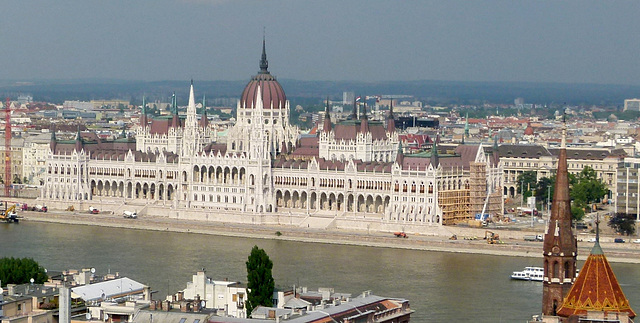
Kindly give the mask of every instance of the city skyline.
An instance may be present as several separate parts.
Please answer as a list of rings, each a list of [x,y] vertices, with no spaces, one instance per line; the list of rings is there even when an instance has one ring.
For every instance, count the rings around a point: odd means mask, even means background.
[[[635,59],[640,47],[640,35],[634,32],[640,25],[634,15],[640,7],[637,2],[553,1],[408,2],[358,1],[343,2],[184,0],[158,0],[151,5],[141,2],[101,2],[67,1],[62,4],[38,0],[13,1],[3,4],[4,19],[0,29],[0,41],[3,45],[0,80],[73,79],[172,80],[181,79],[212,80],[241,80],[257,71],[263,31],[266,37],[270,68],[277,78],[304,80],[398,81],[403,80],[488,81],[626,84],[638,85],[640,69]]]

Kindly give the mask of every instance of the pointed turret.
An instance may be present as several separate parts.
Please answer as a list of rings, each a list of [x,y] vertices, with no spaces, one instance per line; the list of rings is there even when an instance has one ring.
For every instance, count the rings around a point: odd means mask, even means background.
[[[577,241],[572,231],[571,202],[569,194],[569,182],[567,165],[566,140],[566,124],[562,130],[563,139],[558,159],[558,164],[551,213],[545,234],[543,247],[544,265],[543,300],[543,307],[542,311],[544,315],[556,315],[558,310],[562,305],[563,300],[571,288],[576,276]]]
[[[171,124],[172,127],[177,128],[180,126],[179,118],[178,113],[177,102],[177,98],[174,91],[172,98],[172,114],[173,116]]]
[[[439,163],[439,158],[437,144],[436,140],[434,140],[431,150],[431,153],[430,162],[434,169],[438,167]]]
[[[393,109],[393,99],[390,100],[390,105],[389,112],[387,118],[387,132],[392,133],[396,131],[395,126],[394,114]]]
[[[81,135],[80,127],[78,125],[78,128],[75,140],[75,149],[78,153],[82,151],[83,147],[83,141]]]
[[[208,126],[208,121],[206,105],[206,99],[205,95],[203,95],[202,104],[203,109],[202,116],[200,120],[200,127],[203,127],[201,128],[206,129]]]
[[[493,152],[493,161],[496,166],[499,162],[499,151],[498,142],[498,138],[497,133],[494,137]]]
[[[331,120],[329,110],[329,98],[327,97],[325,109],[325,113],[323,127],[323,131],[327,133],[331,131]]]
[[[55,132],[55,126],[52,125],[51,130],[50,148],[53,154],[54,153],[55,155],[57,143],[57,140]]]
[[[193,80],[191,80],[190,90],[186,116],[185,128],[188,128],[192,135],[197,131],[198,122],[197,121],[197,115],[195,101],[194,89]]]
[[[369,132],[369,127],[368,118],[366,110],[366,102],[363,106],[363,108],[362,112],[360,116],[360,133],[361,133],[365,134]]]
[[[571,289],[563,301],[562,305],[558,311],[558,316],[567,317],[578,315],[586,315],[588,311],[598,311],[606,314],[613,313],[624,313],[630,318],[635,318],[635,313],[631,308],[628,300],[622,290],[613,271],[606,258],[599,243],[599,218],[596,222],[596,241],[576,280]]]
[[[396,163],[398,163],[402,168],[404,156],[403,152],[402,143],[400,140],[398,144],[398,149],[396,157]]]

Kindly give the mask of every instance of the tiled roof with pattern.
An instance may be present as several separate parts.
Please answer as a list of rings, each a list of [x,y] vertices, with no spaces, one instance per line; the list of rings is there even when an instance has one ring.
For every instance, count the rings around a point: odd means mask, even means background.
[[[595,245],[583,266],[576,280],[557,313],[559,316],[568,317],[574,315],[585,315],[589,311],[603,311],[606,313],[624,312],[628,313],[630,318],[635,318],[635,313],[631,308],[628,300],[625,296],[620,286],[614,273],[600,247],[597,241]]]

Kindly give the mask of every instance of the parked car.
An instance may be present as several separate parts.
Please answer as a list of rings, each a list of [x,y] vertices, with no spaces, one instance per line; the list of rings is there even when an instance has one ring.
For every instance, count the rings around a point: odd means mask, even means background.
[[[631,242],[634,243],[640,244],[640,239],[636,239]]]
[[[614,241],[616,243],[625,243],[625,240],[621,238],[615,238]]]

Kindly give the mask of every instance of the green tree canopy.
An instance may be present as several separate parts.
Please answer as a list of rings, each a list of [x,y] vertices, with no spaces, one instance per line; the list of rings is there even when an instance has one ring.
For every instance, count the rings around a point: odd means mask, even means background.
[[[535,192],[536,200],[544,203],[548,203],[552,199],[553,195],[554,186],[555,180],[555,175],[551,178],[545,177],[540,178],[536,185]]]
[[[633,235],[635,232],[635,217],[633,214],[621,213],[616,213],[616,215],[611,217],[608,224],[612,228],[618,233],[626,235]]]
[[[572,186],[571,195],[572,199],[582,202],[586,205],[598,201],[604,197],[607,192],[606,186],[601,179],[598,179],[595,170],[587,166],[576,177],[576,182]]]
[[[269,257],[263,249],[262,249],[255,246],[253,247],[246,263],[247,269],[247,277],[248,297],[246,303],[248,315],[258,306],[265,306],[269,307],[273,305],[272,300],[275,283],[272,274],[272,270],[273,264]]]
[[[532,192],[536,188],[537,184],[537,175],[535,171],[526,171],[517,176],[517,186],[518,192],[522,192],[525,199],[533,195]]]
[[[0,279],[3,285],[10,284],[20,284],[29,283],[31,278],[33,278],[35,283],[41,284],[47,281],[48,277],[43,267],[38,264],[37,262],[30,258],[0,258]]]

